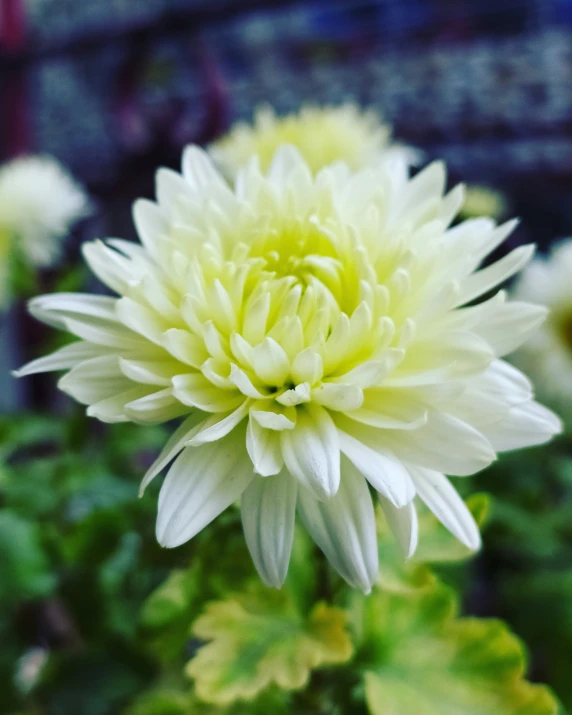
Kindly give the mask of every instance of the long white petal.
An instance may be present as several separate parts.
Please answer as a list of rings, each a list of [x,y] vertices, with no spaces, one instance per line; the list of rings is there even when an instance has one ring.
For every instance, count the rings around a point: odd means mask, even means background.
[[[465,476],[473,474],[483,469],[495,460],[496,454],[491,444],[480,429],[478,430],[461,420],[448,414],[432,409],[427,424],[411,432],[396,430],[380,435],[380,444],[389,446],[397,456],[405,461],[456,476]]]
[[[548,314],[548,310],[542,306],[516,301],[512,301],[498,307],[493,316],[476,327],[475,331],[491,345],[497,356],[502,356],[511,352],[523,344],[542,323]]]
[[[145,246],[152,256],[158,255],[158,245],[162,237],[168,234],[169,230],[169,223],[162,209],[155,203],[145,199],[138,199],[133,206],[133,218],[136,229],[142,244]]]
[[[378,557],[374,510],[366,480],[362,476],[349,461],[344,458],[340,485],[336,495],[325,501],[319,501],[304,487],[299,487],[298,507],[301,518],[312,537],[334,567],[348,583],[368,593],[375,582],[378,571]]]
[[[481,429],[495,449],[499,451],[505,451],[543,444],[562,431],[562,424],[559,418],[552,412],[533,400],[525,403],[511,407],[503,419]]]
[[[501,259],[487,267],[469,276],[464,283],[460,295],[458,304],[463,305],[492,289],[519,271],[530,259],[534,252],[534,245],[524,245],[515,249]]]
[[[222,440],[197,447],[187,447],[179,455],[171,467],[161,488],[159,499],[156,532],[159,543],[166,547],[175,547],[189,540],[231,504],[239,498],[254,476],[252,465],[245,452],[243,444],[245,436],[232,433]]]
[[[297,482],[286,471],[276,475],[264,478],[256,476],[241,496],[241,514],[245,538],[252,558],[257,570],[265,584],[277,588],[281,587],[286,577],[293,542],[297,491]]]
[[[78,341],[65,346],[46,356],[32,361],[12,373],[16,377],[22,377],[33,374],[45,372],[71,369],[83,361],[102,356],[110,352],[108,348],[83,341]]]
[[[81,403],[90,405],[123,392],[136,386],[120,370],[119,358],[115,355],[104,355],[83,361],[73,368],[59,380],[58,387]]]
[[[125,413],[134,421],[149,424],[157,424],[171,420],[181,416],[189,412],[188,407],[180,403],[173,394],[173,391],[171,387],[160,390],[158,390],[139,398],[128,402],[125,406]],[[148,389],[152,389],[149,385]]]
[[[378,451],[372,448],[371,444],[359,440],[360,428],[358,427],[352,436],[345,431],[339,430],[340,449],[376,490],[398,508],[404,506],[412,500],[415,494],[414,486],[408,472],[400,461],[388,452]]]
[[[441,472],[409,466],[409,470],[419,496],[435,515],[452,534],[470,549],[475,550],[479,548],[481,543],[479,529],[471,513],[448,479]]]
[[[255,418],[251,417],[247,426],[246,444],[247,450],[253,463],[255,472],[265,477],[277,474],[282,469],[284,462],[282,454],[279,434],[274,430],[263,428]]]
[[[198,424],[202,418],[201,413],[196,412],[185,419],[177,429],[171,436],[158,456],[148,469],[143,479],[140,488],[139,495],[141,497],[146,487],[159,472],[173,459],[177,456],[198,428]]]
[[[400,508],[395,507],[390,501],[380,496],[380,503],[385,516],[390,527],[396,539],[401,552],[405,558],[410,558],[415,552],[418,541],[418,521],[416,508],[413,500],[406,505]]]
[[[115,313],[115,306],[117,299],[107,296],[76,293],[56,293],[35,297],[28,302],[28,311],[37,319],[58,328],[65,328],[64,318],[72,318],[94,322],[98,321],[117,323],[118,319]]]
[[[296,427],[292,430],[282,430],[281,435],[282,451],[286,466],[292,475],[313,493],[317,499],[329,498],[337,492],[340,479],[340,457],[338,435],[335,425],[326,411],[319,406],[310,403],[298,409]]]
[[[207,419],[196,433],[192,437],[187,444],[197,446],[209,442],[213,442],[220,439],[228,434],[247,416],[249,407],[249,400],[245,400],[245,402],[235,410],[226,415],[224,414],[216,413]]]

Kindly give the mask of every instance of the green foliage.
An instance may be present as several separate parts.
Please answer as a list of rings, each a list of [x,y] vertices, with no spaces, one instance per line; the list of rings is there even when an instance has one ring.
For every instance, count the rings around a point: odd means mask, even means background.
[[[4,644],[0,658],[0,711],[20,715],[186,715],[346,715],[435,715],[547,715],[557,710],[549,690],[523,681],[524,657],[520,644],[500,622],[457,617],[457,599],[441,578],[463,591],[469,583],[469,553],[426,511],[420,510],[420,548],[413,559],[403,561],[381,514],[377,513],[381,570],[378,584],[369,598],[351,591],[328,566],[303,530],[297,529],[288,580],[281,591],[266,589],[258,581],[244,543],[238,509],[230,509],[188,544],[176,550],[161,550],[154,537],[157,484],[141,499],[136,498],[139,478],[165,439],[164,430],[123,424],[106,429],[75,411],[59,419],[27,415],[0,421],[0,635]],[[541,528],[534,520],[549,513],[551,504],[538,506],[538,485],[530,478],[535,517],[506,518],[508,499],[492,509],[492,535],[512,554],[526,532],[546,535],[544,544],[535,543],[524,562],[534,563],[568,538],[564,516]],[[548,613],[533,614],[541,601],[553,604],[559,620],[571,623],[566,597],[572,585],[563,568],[556,595],[538,567],[536,580],[524,581],[527,597],[517,593],[524,615],[557,640],[565,641]],[[21,657],[39,643],[48,651],[46,667],[26,684]],[[466,501],[478,522],[484,523],[489,499],[477,493]],[[558,457],[560,494],[572,484],[566,461]],[[518,590],[517,576],[506,584]],[[554,671],[563,679],[567,668]]]
[[[496,595],[499,612],[506,617],[532,650],[534,675],[552,686],[568,711],[572,711],[572,686],[568,667],[572,645],[572,524],[570,518],[570,506],[572,499],[572,441],[568,433],[547,447],[505,455],[496,465],[477,477],[479,488],[489,489],[495,493],[486,542],[488,571],[487,576],[491,589]]]
[[[352,656],[352,646],[345,628],[345,613],[322,602],[317,603],[308,617],[304,618],[295,608],[287,593],[258,588],[229,600],[209,603],[205,612],[193,625],[193,634],[210,643],[202,647],[188,665],[187,672],[195,681],[197,695],[205,701],[224,705],[240,699],[250,700],[273,683],[285,690],[299,689],[308,682],[311,669],[326,665],[344,663]]]
[[[0,515],[0,607],[6,607],[13,606],[20,601],[33,599],[47,596],[55,586],[55,578],[50,572],[47,559],[41,547],[40,537],[37,526],[23,519],[13,512],[3,511]]]
[[[456,597],[448,587],[438,584],[434,588],[407,595],[376,591],[370,599],[355,598],[354,610],[362,635],[356,661],[364,674],[365,696],[371,715],[395,715],[412,712],[422,715],[526,715],[549,715],[557,712],[557,703],[545,688],[532,685],[523,680],[525,657],[521,644],[500,621],[457,617]]]

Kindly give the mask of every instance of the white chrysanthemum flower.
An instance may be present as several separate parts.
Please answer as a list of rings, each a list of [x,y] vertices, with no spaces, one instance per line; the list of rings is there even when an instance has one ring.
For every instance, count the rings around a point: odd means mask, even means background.
[[[361,111],[356,105],[346,104],[338,107],[305,107],[298,113],[277,117],[271,107],[263,106],[256,112],[253,126],[243,122],[237,123],[230,132],[212,145],[209,150],[212,157],[227,177],[234,179],[238,171],[248,163],[252,156],[257,156],[263,173],[267,171],[278,148],[284,144],[290,144],[296,147],[313,173],[337,161],[342,161],[353,170],[358,170],[382,160],[399,156],[411,163],[417,163],[421,153],[410,147],[391,143],[391,129],[381,122],[375,111]]]
[[[534,401],[529,380],[500,357],[520,344],[545,317],[544,308],[506,301],[504,291],[474,306],[473,302],[523,267],[532,254],[532,246],[520,247],[492,265],[478,271],[481,260],[511,232],[514,221],[498,227],[489,219],[477,219],[449,228],[464,198],[461,186],[444,196],[445,168],[436,162],[410,180],[405,162],[398,160],[353,174],[342,164],[322,170],[316,177],[294,148],[282,147],[264,176],[253,161],[230,188],[201,149],[190,148],[184,153],[182,175],[163,169],[157,173],[157,202],[137,201],[133,214],[142,245],[115,239],[85,245],[84,255],[92,269],[120,298],[69,293],[33,299],[29,309],[38,319],[76,334],[81,340],[21,369],[20,375],[50,370],[69,370],[58,385],[88,407],[88,414],[107,422],[157,423],[186,416],[144,478],[143,487],[174,459],[160,492],[157,531],[159,543],[171,547],[184,543],[240,497],[245,539],[263,581],[278,587],[287,575],[296,512],[335,568],[349,583],[367,591],[376,579],[378,564],[372,486],[406,555],[414,552],[417,539],[416,494],[468,547],[479,547],[479,529],[446,475],[470,475],[494,461],[496,452],[544,442],[560,429],[557,417]]]
[[[48,267],[58,259],[61,252],[61,240],[68,232],[74,222],[87,214],[88,206],[86,195],[73,179],[54,158],[38,156],[30,156],[14,160],[0,168],[0,234],[11,237],[12,249],[18,251],[26,261],[37,267]]]
[[[522,347],[515,356],[515,362],[529,370],[537,382],[539,389],[546,398],[557,403],[564,409],[570,410],[569,405],[572,395],[572,238],[560,242],[553,248],[549,257],[536,259],[530,263],[522,274],[513,291],[515,298],[546,305],[550,311],[548,318],[539,330]]]

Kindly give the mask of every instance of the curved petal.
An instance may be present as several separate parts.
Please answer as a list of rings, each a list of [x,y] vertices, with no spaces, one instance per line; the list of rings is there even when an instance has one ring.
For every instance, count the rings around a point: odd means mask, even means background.
[[[222,440],[197,447],[188,447],[183,450],[171,467],[162,486],[159,497],[156,533],[159,543],[166,547],[175,547],[189,540],[231,504],[239,498],[254,476],[252,465],[244,450],[244,435],[234,432]]]
[[[246,439],[246,445],[248,453],[253,463],[255,472],[264,477],[274,475],[279,473],[283,466],[284,462],[282,455],[279,436],[275,430],[270,430],[263,427],[251,416],[248,423]]]
[[[265,478],[255,477],[241,497],[241,514],[245,538],[253,561],[260,576],[266,585],[278,588],[282,586],[287,574],[294,534],[297,481],[284,471],[279,474]]]
[[[159,472],[173,459],[178,455],[198,428],[202,417],[201,413],[196,412],[185,419],[177,429],[171,436],[156,459],[147,471],[143,479],[140,487],[139,496],[142,496],[146,487]]]
[[[312,492],[317,499],[329,498],[337,492],[340,480],[340,456],[338,434],[334,422],[323,408],[310,403],[298,409],[296,427],[291,430],[282,430],[281,435],[282,454],[288,470],[298,481]]]
[[[96,345],[80,340],[65,346],[46,356],[33,360],[17,370],[12,372],[14,377],[22,377],[33,374],[52,371],[67,370],[75,367],[82,362],[97,357],[109,354],[109,349],[104,346]]]
[[[481,430],[496,450],[505,451],[543,444],[562,431],[562,424],[557,415],[535,401],[531,400],[529,402],[511,407],[504,418]]]
[[[230,433],[248,414],[249,400],[245,400],[245,402],[235,410],[226,415],[219,413],[215,413],[205,421],[198,431],[192,437],[187,444],[190,446],[197,446],[209,442],[213,442],[220,439]]]
[[[387,521],[395,537],[401,552],[405,558],[411,558],[415,552],[418,541],[418,520],[416,508],[413,500],[406,505],[400,508],[395,507],[390,501],[380,496],[380,503]]]
[[[337,494],[326,501],[319,501],[304,487],[299,488],[298,507],[301,518],[312,537],[334,567],[348,583],[368,593],[376,580],[378,569],[378,557],[374,510],[366,480],[348,460],[343,458],[342,476]]]
[[[370,445],[359,439],[359,430],[354,432],[355,436],[339,430],[340,449],[376,490],[385,497],[398,509],[407,504],[415,496],[415,489],[407,470],[400,461],[396,459],[388,452],[374,450]]]
[[[409,466],[409,470],[419,496],[442,523],[456,538],[472,550],[477,550],[481,543],[479,529],[471,513],[462,499],[446,477],[441,472]]]

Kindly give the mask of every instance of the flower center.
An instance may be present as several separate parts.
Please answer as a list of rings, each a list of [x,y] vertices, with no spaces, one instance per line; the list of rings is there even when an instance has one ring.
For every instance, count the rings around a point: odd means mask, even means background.
[[[568,312],[559,315],[555,315],[554,318],[556,326],[556,329],[565,345],[572,350],[572,313]]]
[[[263,270],[273,279],[292,278],[304,289],[320,281],[340,306],[344,301],[343,279],[344,273],[344,265],[331,241],[311,220],[285,222],[279,227],[270,229],[267,233],[251,245],[250,257],[263,259],[265,263]]]

